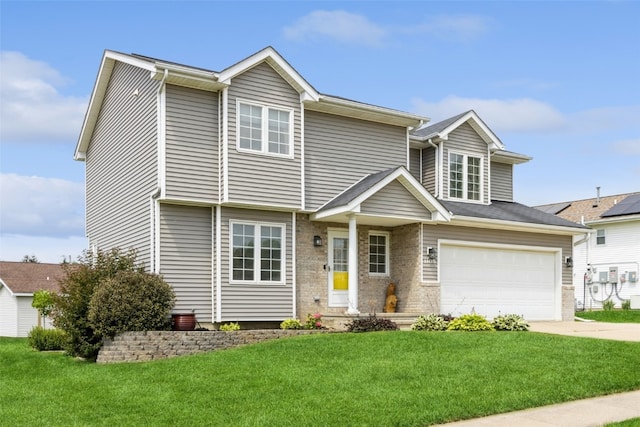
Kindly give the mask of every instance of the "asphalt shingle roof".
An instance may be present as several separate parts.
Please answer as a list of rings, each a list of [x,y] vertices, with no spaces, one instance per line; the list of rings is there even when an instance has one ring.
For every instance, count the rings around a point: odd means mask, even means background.
[[[448,127],[470,111],[473,110],[469,110],[457,115],[439,122],[430,125],[416,130],[412,134],[418,137],[425,137],[431,135],[436,134],[442,131]]]
[[[394,168],[388,169],[377,173],[368,175],[324,205],[320,210],[321,211],[334,208],[340,206],[345,206],[389,175],[402,166]]]
[[[37,263],[23,262],[12,262],[0,261],[0,280],[14,293],[33,293],[40,290],[59,291],[58,281],[63,277],[64,273],[60,264]]]
[[[569,205],[555,214],[560,217],[577,223],[595,221],[603,218],[606,213],[607,217],[623,215],[616,210],[611,211],[616,205],[621,204],[628,198],[632,196],[640,196],[640,192],[636,193],[631,193],[608,196],[603,196],[598,198],[594,197],[592,198],[537,206],[534,208],[548,212],[550,207],[562,204]],[[631,212],[636,209],[630,209]]]

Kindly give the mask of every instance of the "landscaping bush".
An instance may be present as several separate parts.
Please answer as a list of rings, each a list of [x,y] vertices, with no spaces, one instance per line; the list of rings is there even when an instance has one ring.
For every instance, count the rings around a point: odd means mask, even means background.
[[[307,314],[307,316],[305,322],[302,326],[305,329],[324,329],[323,325],[322,324],[322,316],[319,312],[315,314]]]
[[[366,332],[381,331],[398,330],[399,328],[395,322],[385,318],[378,318],[375,314],[367,317],[359,318],[361,317],[355,318],[350,322],[345,325],[348,332]]]
[[[171,286],[159,276],[139,271],[122,271],[109,278],[103,279],[95,290],[90,300],[88,316],[91,325],[98,334],[111,338],[120,333],[129,331],[170,330],[170,317],[175,301],[175,294]]]
[[[492,324],[495,330],[502,331],[529,331],[529,325],[522,316],[515,314],[507,314],[505,315],[500,315],[494,318]]]
[[[94,361],[102,344],[102,335],[95,331],[88,318],[89,304],[95,290],[103,279],[109,278],[121,271],[144,271],[143,267],[136,265],[136,255],[134,250],[124,252],[118,249],[114,249],[108,252],[99,251],[95,254],[86,251],[79,257],[78,262],[62,265],[64,275],[60,282],[60,293],[52,295],[54,304],[52,315],[56,327],[66,332],[66,339],[64,348],[68,354],[92,360]]]
[[[441,315],[432,314],[422,315],[418,317],[411,327],[415,331],[443,331],[447,330],[448,325],[449,321],[445,320]]]
[[[285,330],[289,329],[294,330],[302,329],[302,325],[300,321],[297,319],[286,319],[280,324],[280,328]]]
[[[241,329],[239,324],[238,323],[230,322],[231,323],[222,324],[219,326],[219,330],[222,331],[229,332],[233,331],[237,331]]]
[[[475,314],[469,314],[463,315],[455,319],[449,323],[448,330],[455,331],[489,331],[493,330],[493,326],[491,324],[483,315]]]
[[[62,350],[64,347],[66,337],[64,331],[56,329],[46,329],[37,325],[28,333],[28,342],[30,346],[39,351],[45,351]]]
[[[610,299],[607,299],[607,300],[603,302],[602,307],[604,311],[611,311],[614,309],[615,305],[614,301]]]
[[[625,300],[623,301],[621,306],[623,310],[631,310],[631,300],[629,299],[630,300]]]

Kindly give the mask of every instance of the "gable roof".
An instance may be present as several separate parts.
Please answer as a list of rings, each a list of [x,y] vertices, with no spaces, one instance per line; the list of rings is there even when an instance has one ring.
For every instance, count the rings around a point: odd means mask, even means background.
[[[439,122],[418,129],[411,133],[411,138],[423,141],[434,139],[447,140],[450,133],[457,129],[461,124],[468,123],[489,146],[493,150],[504,150],[505,146],[487,125],[480,118],[474,110],[470,110]]]
[[[536,206],[537,209],[549,212],[556,208],[555,215],[573,222],[588,224],[599,221],[619,219],[627,219],[634,215],[640,215],[640,192],[608,196],[604,196],[572,201]]]
[[[341,216],[359,212],[361,204],[387,186],[391,182],[396,180],[432,214],[432,220],[439,221],[449,221],[450,214],[439,201],[428,192],[408,171],[403,165],[372,174],[367,175],[339,194],[317,210],[312,216],[312,220],[328,220],[337,216]]]
[[[45,290],[57,292],[59,289],[58,281],[64,276],[64,272],[60,264],[37,263],[23,262],[12,262],[0,261],[0,285],[7,287],[12,294],[17,295],[30,295],[40,290]]]
[[[581,234],[587,227],[535,208],[524,205],[519,203],[493,200],[489,205],[482,204],[443,200],[442,204],[453,214],[452,223],[459,219],[469,220],[471,218],[477,218],[480,220],[488,220],[503,224],[510,223],[517,228],[520,227],[531,227],[540,229],[547,228],[559,231],[563,230],[570,233]]]

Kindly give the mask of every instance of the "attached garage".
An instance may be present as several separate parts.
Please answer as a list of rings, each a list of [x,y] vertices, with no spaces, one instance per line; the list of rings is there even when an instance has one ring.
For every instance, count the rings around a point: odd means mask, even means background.
[[[557,248],[526,247],[514,245],[497,245],[477,244],[466,242],[441,242],[439,254],[441,294],[441,312],[455,316],[475,312],[491,318],[500,314],[519,314],[528,320],[561,320],[561,250]]]

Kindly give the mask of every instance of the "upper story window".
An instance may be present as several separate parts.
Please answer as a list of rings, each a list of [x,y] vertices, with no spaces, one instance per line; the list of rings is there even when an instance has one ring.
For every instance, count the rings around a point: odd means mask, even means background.
[[[471,200],[481,200],[481,165],[482,163],[481,158],[455,153],[449,153],[449,197],[453,198]]]
[[[289,110],[244,102],[238,102],[238,128],[237,132],[238,136],[238,149],[242,151],[251,151],[268,154],[272,154],[286,156],[292,156],[292,137],[293,133],[292,128],[292,120],[293,112]]]
[[[596,234],[596,244],[599,245],[604,245],[605,243],[605,230],[603,229],[597,229]]]
[[[231,259],[231,272],[232,282],[258,283],[284,283],[284,267],[285,263],[284,238],[285,226],[280,224],[260,223],[232,222],[231,227]]]
[[[378,275],[389,276],[389,234],[382,232],[371,232],[369,235],[369,273],[372,275]]]

